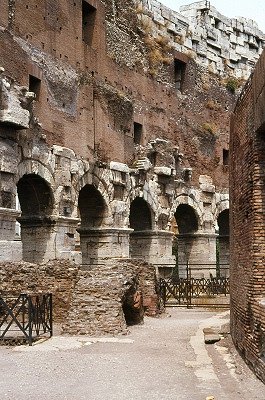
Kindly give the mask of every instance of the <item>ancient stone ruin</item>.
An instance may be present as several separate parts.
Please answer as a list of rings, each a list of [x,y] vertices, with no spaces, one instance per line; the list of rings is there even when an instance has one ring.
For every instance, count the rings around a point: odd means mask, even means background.
[[[87,308],[93,291],[87,292],[87,287],[97,287],[100,294],[107,278],[114,308],[110,313],[117,323],[100,324],[100,310],[95,311],[96,332],[114,332],[124,329],[126,317],[130,323],[130,305],[141,291],[141,311],[149,303],[153,314],[158,307],[153,272],[166,277],[178,263],[179,275],[184,274],[185,263],[209,265],[208,275],[217,262],[227,264],[229,255],[229,198],[228,194],[229,126],[230,113],[240,89],[264,47],[265,37],[252,20],[230,19],[222,15],[206,0],[182,7],[181,13],[172,12],[157,1],[109,0],[57,1],[31,0],[25,2],[2,0],[0,7],[0,256],[3,274],[8,273],[7,263],[12,263],[12,276],[21,276],[20,280],[26,287],[29,271],[48,269],[52,259],[60,273],[54,272],[54,286],[61,275],[69,274],[66,297],[74,300],[68,307],[64,322],[66,330],[93,333],[80,304]],[[42,290],[45,280],[34,285],[34,290]],[[101,294],[96,302],[98,308],[104,302]],[[140,310],[134,318],[139,322],[142,317]],[[141,283],[147,271],[150,276]],[[124,282],[130,282],[126,291]]]

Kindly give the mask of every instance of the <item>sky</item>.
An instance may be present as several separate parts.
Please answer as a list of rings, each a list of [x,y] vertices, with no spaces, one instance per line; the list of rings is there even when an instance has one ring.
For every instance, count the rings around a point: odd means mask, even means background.
[[[265,33],[265,0],[210,0],[210,4],[216,8],[220,13],[228,17],[235,17],[240,16],[252,19],[256,21],[260,29]],[[179,7],[182,5],[190,4],[196,1],[191,0],[189,1],[185,0],[158,0],[163,4],[172,9],[179,12]]]

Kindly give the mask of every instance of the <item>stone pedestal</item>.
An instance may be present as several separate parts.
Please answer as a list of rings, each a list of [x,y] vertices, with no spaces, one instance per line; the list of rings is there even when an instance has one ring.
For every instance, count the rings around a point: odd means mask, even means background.
[[[217,235],[212,233],[196,233],[192,234],[183,234],[177,236],[178,244],[178,263],[179,273],[180,277],[186,277],[186,267],[188,263],[192,271],[192,276],[197,277],[209,277],[211,272],[212,276],[216,276],[216,239]]]
[[[88,268],[93,265],[102,264],[108,259],[115,258],[120,258],[129,259],[129,236],[132,230],[131,229],[109,228],[89,228],[81,227],[77,230],[80,234],[80,244],[82,256],[82,264],[83,268]]]
[[[22,245],[19,237],[16,238],[15,232],[16,220],[20,216],[20,211],[13,209],[4,208],[0,208],[0,261],[22,261]]]
[[[75,235],[76,227],[80,219],[53,216],[47,217],[29,217],[22,217],[18,219],[21,225],[21,236],[23,252],[23,260],[34,263],[45,262],[49,260],[62,258],[71,259],[71,254],[75,249]]]
[[[21,225],[21,237],[23,253],[23,260],[28,262],[37,263],[41,263],[41,262],[56,258],[54,253],[55,231],[55,220],[50,217],[31,217],[22,217],[17,219]]]
[[[172,254],[172,242],[174,234],[172,232],[164,231],[133,231],[130,236],[130,254],[131,258],[140,258],[156,266],[157,272],[161,272],[164,269],[170,269],[170,272],[175,266],[175,258]]]
[[[55,254],[56,258],[63,259],[61,258],[68,259],[73,259],[73,252],[75,252],[76,238],[76,232],[78,224],[81,220],[76,218],[62,217],[58,217],[56,220],[56,224],[55,228],[56,232],[55,243]]]

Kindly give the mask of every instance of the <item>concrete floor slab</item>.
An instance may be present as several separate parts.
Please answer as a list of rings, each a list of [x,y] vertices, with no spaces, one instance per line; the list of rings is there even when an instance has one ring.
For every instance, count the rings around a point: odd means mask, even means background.
[[[246,400],[265,399],[265,387],[252,373],[233,349],[229,339],[222,340],[217,344],[207,346],[204,342],[203,328],[219,326],[226,322],[228,317],[227,312],[217,312],[198,309],[185,310],[169,308],[167,316],[159,318],[145,318],[145,324],[131,327],[129,335],[112,338],[68,337],[56,337],[30,347],[22,346],[15,348],[0,347],[1,369],[0,381],[1,398],[11,400],[106,400],[203,400],[212,396],[216,400]]]

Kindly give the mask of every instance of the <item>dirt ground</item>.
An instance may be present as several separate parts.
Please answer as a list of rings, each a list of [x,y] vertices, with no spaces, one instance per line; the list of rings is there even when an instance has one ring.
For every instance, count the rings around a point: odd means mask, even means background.
[[[0,377],[1,399],[16,400],[56,400],[126,400],[204,400],[211,395],[216,400],[265,400],[265,387],[246,366],[232,346],[229,336],[217,343],[208,345],[204,343],[203,328],[220,326],[228,322],[229,315],[227,311],[218,312],[199,309],[190,309],[168,308],[165,316],[158,318],[145,318],[145,324],[131,327],[128,335],[101,338],[53,336],[53,338],[35,343],[32,347],[27,346],[9,347],[0,346],[1,373]]]

